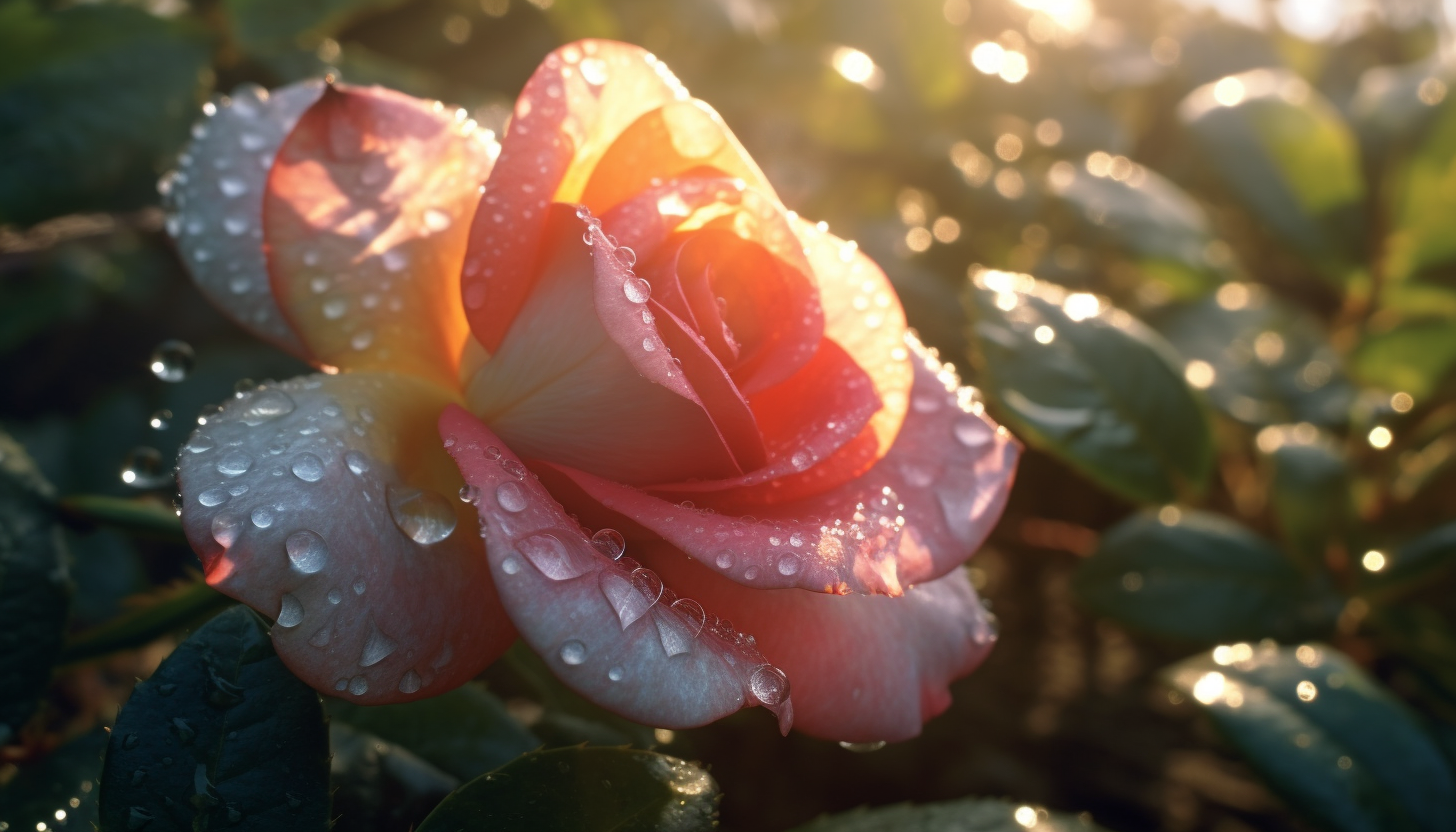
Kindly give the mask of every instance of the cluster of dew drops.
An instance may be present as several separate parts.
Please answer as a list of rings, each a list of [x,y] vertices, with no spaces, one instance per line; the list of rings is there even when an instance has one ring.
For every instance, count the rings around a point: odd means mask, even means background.
[[[124,456],[118,476],[125,485],[141,490],[154,490],[174,485],[175,473],[159,450],[148,443],[134,447]],[[165,340],[154,348],[148,361],[148,366],[153,376],[162,382],[177,383],[186,379],[195,365],[195,354],[191,345],[179,340]],[[161,433],[170,430],[175,423],[173,411],[163,408],[152,413],[146,423],[151,430]]]

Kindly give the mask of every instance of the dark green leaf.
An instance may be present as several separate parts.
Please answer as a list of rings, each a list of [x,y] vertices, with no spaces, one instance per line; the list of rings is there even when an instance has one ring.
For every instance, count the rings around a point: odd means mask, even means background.
[[[549,747],[556,747],[583,744],[616,746],[629,745],[641,748],[651,748],[656,744],[654,730],[611,713],[587,700],[561,682],[538,655],[522,642],[516,641],[497,666],[517,683],[534,690],[544,708],[541,718],[531,724],[531,731]]]
[[[1435,391],[1456,365],[1456,321],[1438,317],[1419,317],[1402,322],[1391,329],[1371,334],[1360,342],[1352,357],[1352,371],[1362,382],[1385,389],[1406,392],[1422,402]]]
[[[1022,832],[1029,828],[1051,832],[1096,832],[1101,828],[1080,817],[1048,812],[1037,807],[991,799],[972,798],[924,805],[902,805],[858,810],[820,818],[791,832]]]
[[[1217,408],[1238,420],[1255,426],[1305,421],[1321,425],[1342,425],[1347,419],[1354,392],[1340,367],[1340,360],[1316,320],[1281,303],[1256,284],[1229,283],[1216,294],[1197,303],[1173,308],[1152,322],[1186,360],[1206,364],[1185,370],[1190,377],[1207,387],[1207,395]]]
[[[480,829],[495,832],[682,832],[716,829],[718,786],[706,771],[676,758],[645,751],[618,748],[574,747],[529,753],[498,770],[470,782],[446,799],[420,826],[418,832],[454,832]]]
[[[1426,703],[1441,709],[1448,724],[1456,719],[1456,631],[1440,612],[1422,604],[1402,603],[1377,606],[1368,619],[1372,626],[1403,660],[1404,667],[1412,672],[1415,679],[1425,691]]]
[[[33,712],[36,699],[49,680],[66,621],[71,592],[61,531],[55,519],[53,490],[23,449],[7,434],[0,432],[0,745],[10,740]]]
[[[95,787],[100,777],[103,753],[110,733],[99,726],[91,732],[68,742],[37,760],[21,765],[15,776],[0,787],[0,806],[5,820],[15,832],[25,832],[38,828],[37,823],[45,823],[45,829],[55,825],[57,809],[65,812],[66,825],[56,828],[90,830],[97,821],[97,791]]]
[[[1322,563],[1326,545],[1343,534],[1351,512],[1349,496],[1349,469],[1342,450],[1330,436],[1321,434],[1311,424],[1266,427],[1258,436],[1259,449],[1265,452],[1273,468],[1269,489],[1270,499],[1282,531],[1292,550],[1302,556],[1307,564],[1316,568]]]
[[[1410,65],[1372,67],[1361,75],[1358,88],[1349,106],[1351,119],[1369,155],[1379,158],[1392,151],[1394,147],[1417,136],[1433,122],[1440,109],[1434,105],[1443,97],[1451,73],[1435,62],[1424,61]]]
[[[1180,116],[1229,189],[1273,231],[1336,279],[1344,279],[1351,268],[1362,261],[1364,248],[1363,185],[1356,139],[1333,105],[1296,74],[1282,69],[1260,68],[1218,80],[1192,91],[1179,106]]]
[[[0,222],[30,223],[72,211],[129,209],[156,201],[154,184],[164,161],[181,144],[201,91],[200,84],[210,54],[205,39],[187,23],[163,20],[138,9],[116,5],[78,5],[53,12],[40,12],[34,3],[21,0],[0,5]]]
[[[1366,586],[1377,591],[1394,587],[1421,584],[1440,571],[1456,566],[1456,523],[1449,523],[1438,527],[1392,550],[1384,552],[1386,560],[1379,572],[1367,576]]]
[[[1321,579],[1308,577],[1269,543],[1230,520],[1211,513],[1167,508],[1130,517],[1104,534],[1095,553],[1080,564],[1073,583],[1080,599],[1096,613],[1156,635],[1206,643],[1265,638],[1295,639],[1327,632],[1343,605]]]
[[[169,538],[180,541],[185,540],[180,519],[173,509],[158,501],[138,498],[120,498],[101,495],[76,495],[61,499],[60,504],[62,512],[72,520],[89,524],[100,524]]]
[[[1456,99],[1448,95],[1435,116],[1436,120],[1412,157],[1392,176],[1393,206],[1390,235],[1386,242],[1385,270],[1388,278],[1395,281],[1423,280],[1451,287],[1456,284],[1456,206],[1456,193],[1449,184],[1456,175]]]
[[[1456,781],[1445,758],[1404,705],[1344,655],[1326,646],[1306,645],[1297,649],[1259,646],[1245,660],[1235,661],[1221,651],[1193,657],[1164,671],[1171,683],[1204,707],[1225,736],[1296,810],[1327,829],[1343,832],[1378,832],[1395,829],[1434,832],[1456,828]]]
[[[327,729],[318,695],[289,672],[275,653],[264,622],[247,608],[235,607],[220,614],[180,645],[147,681],[140,683],[119,715],[108,746],[103,774],[100,813],[103,830],[145,829],[149,832],[202,829],[273,830],[327,830],[329,817]]]
[[[998,405],[998,413],[1025,439],[1074,466],[1098,483],[1136,502],[1167,502],[1183,492],[1201,490],[1211,467],[1213,450],[1207,418],[1182,377],[1172,353],[1162,338],[1132,317],[1087,294],[1066,295],[1059,287],[1005,272],[979,271],[967,297],[979,381]]]
[[[330,725],[332,815],[337,819],[339,828],[389,830],[414,828],[448,795],[461,784],[459,779],[439,769],[404,748],[341,722],[333,721]]]
[[[114,619],[68,639],[58,661],[65,663],[76,662],[146,645],[167,634],[199,624],[235,602],[202,582],[196,582],[161,590],[150,597],[141,599],[138,606]]]
[[[498,699],[476,683],[469,683],[452,691],[424,700],[380,706],[362,706],[338,700],[328,700],[328,710],[332,718],[396,744],[462,781],[470,780],[540,746],[540,742],[512,718]]]
[[[298,48],[312,49],[325,38],[337,33],[349,23],[367,12],[399,5],[404,0],[223,0],[231,23],[233,35],[246,50],[255,55],[266,56],[273,53],[293,51]]]

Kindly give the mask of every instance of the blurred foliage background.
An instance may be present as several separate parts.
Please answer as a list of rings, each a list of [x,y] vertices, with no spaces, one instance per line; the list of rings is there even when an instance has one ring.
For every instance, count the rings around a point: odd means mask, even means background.
[[[327,812],[337,830],[407,830],[461,784],[504,764],[519,783],[590,813],[606,811],[588,786],[550,780],[552,770],[623,771],[661,758],[594,748],[628,745],[700,762],[721,788],[723,830],[1082,829],[1203,831],[1456,829],[1456,497],[1456,74],[1447,9],[1434,0],[142,0],[103,2],[0,1],[0,666],[0,830],[173,828],[124,804],[128,790],[163,788],[99,762],[109,728],[181,719],[144,686],[120,717],[137,677],[190,679],[181,640],[225,605],[205,588],[172,516],[171,460],[201,411],[253,378],[288,377],[306,369],[227,323],[189,284],[166,231],[155,182],[173,163],[202,104],[245,83],[270,87],[327,72],[447,101],[500,133],[516,92],[550,48],[586,35],[624,39],[650,48],[730,123],[791,208],[858,242],[891,275],[914,325],[1030,446],[1004,521],[969,569],[1000,619],[1001,645],[918,740],[877,750],[776,735],[761,712],[678,733],[625,724],[574,698],[525,650],[498,663],[479,684],[421,706],[369,709],[328,703],[329,782],[293,772],[287,806]],[[232,612],[192,634],[192,650],[258,650],[257,622]],[[675,761],[641,776],[644,803],[676,795],[702,771]],[[251,819],[188,774],[192,811],[244,829]],[[483,779],[457,792],[455,806],[510,802]],[[308,743],[305,706],[262,726]],[[713,805],[691,811],[643,828],[696,829]],[[928,805],[815,817],[910,801]]]

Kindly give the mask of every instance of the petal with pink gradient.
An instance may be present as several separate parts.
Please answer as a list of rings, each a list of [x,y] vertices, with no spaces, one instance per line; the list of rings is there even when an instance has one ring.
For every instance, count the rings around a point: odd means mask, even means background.
[[[439,105],[383,89],[333,85],[302,117],[277,154],[262,209],[273,292],[317,360],[346,369],[393,370],[426,377],[443,384],[456,384],[461,353],[469,334],[459,296],[458,279],[478,190],[490,172],[496,148],[489,133]]]
[[[705,724],[747,706],[762,704],[777,715],[782,732],[787,732],[794,718],[787,680],[756,651],[752,640],[723,623],[695,601],[678,597],[650,570],[642,568],[607,541],[596,546],[491,430],[459,407],[449,407],[438,423],[445,445],[473,490],[489,561],[501,599],[522,636],[564,682],[594,702],[628,718],[650,725],[678,728]]]
[[[833,596],[787,589],[761,592],[727,580],[657,543],[644,557],[668,582],[731,618],[735,625],[756,633],[759,649],[785,672],[794,690],[795,729],[817,737],[848,742],[898,741],[919,735],[924,722],[944,711],[950,703],[949,683],[972,672],[988,654],[995,641],[995,629],[962,568],[908,589],[902,597]]]
[[[263,204],[267,178],[279,148],[302,114],[323,94],[322,81],[304,81],[271,92],[255,87],[241,87],[193,128],[193,138],[179,158],[179,170],[163,179],[162,186],[170,214],[166,223],[182,257],[201,292],[230,318],[258,336],[302,358],[309,354],[274,297],[263,247]]]
[[[636,280],[598,229],[577,218],[569,206],[552,205],[547,246],[551,254],[529,298],[495,353],[475,372],[465,388],[468,407],[523,456],[566,464],[626,482],[646,484],[691,478],[733,476],[742,472],[738,457],[751,461],[754,448],[741,446],[758,438],[741,430],[726,436],[680,367],[675,364],[656,327],[648,296],[636,289],[628,294],[629,281]],[[745,406],[735,419],[752,418]],[[588,247],[582,234],[590,235],[597,242]]]
[[[866,473],[828,492],[806,499],[763,506],[753,517],[717,512],[707,494],[700,495],[702,507],[674,503],[605,479],[556,465],[586,496],[687,553],[698,562],[739,583],[761,589],[796,587],[830,593],[902,594],[908,585],[937,578],[959,565],[977,549],[999,518],[1011,487],[1020,446],[1006,430],[989,421],[971,389],[960,387],[954,375],[916,341],[909,339],[906,348],[916,354],[914,405],[889,453]]]
[[[195,432],[181,452],[179,471],[185,533],[205,566],[207,583],[277,621],[271,632],[278,653],[297,676],[324,693],[370,704],[411,700],[446,692],[473,677],[507,648],[516,635],[496,596],[471,509],[456,498],[463,481],[436,439],[435,419],[453,396],[421,379],[385,373],[354,373],[335,376],[311,376],[263,386],[231,401]]]

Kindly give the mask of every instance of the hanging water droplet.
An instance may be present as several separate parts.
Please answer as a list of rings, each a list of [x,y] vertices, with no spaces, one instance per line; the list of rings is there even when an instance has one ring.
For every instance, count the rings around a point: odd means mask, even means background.
[[[411,694],[416,692],[422,687],[422,680],[419,674],[412,670],[408,670],[403,676],[399,684],[398,688],[402,693]]]
[[[163,461],[161,454],[156,449],[146,446],[137,446],[127,453],[121,466],[120,477],[123,483],[138,489],[149,489],[164,486],[173,482],[173,474]]]
[[[516,482],[506,481],[498,484],[495,495],[497,502],[503,510],[513,513],[521,512],[529,505],[523,490]]]
[[[789,682],[785,674],[777,668],[771,665],[762,665],[751,674],[749,683],[752,694],[767,706],[774,706],[781,704],[789,696]]]
[[[193,435],[186,444],[184,448],[192,453],[203,453],[213,449],[215,446],[213,440],[206,435],[199,432]]]
[[[225,548],[231,547],[236,541],[243,529],[243,522],[241,518],[227,514],[217,514],[211,522],[211,532],[217,543]]]
[[[254,510],[251,514],[251,520],[254,525],[260,529],[270,527],[275,519],[272,510],[266,507],[261,507]]]
[[[329,550],[325,541],[317,532],[305,529],[293,533],[285,540],[285,547],[289,558],[294,568],[305,575],[319,572],[327,565]]]
[[[398,528],[414,541],[422,545],[430,545],[444,540],[452,534],[458,524],[454,509],[444,496],[432,491],[399,486],[390,486],[387,491],[387,503],[392,518]]]
[[[290,628],[297,626],[304,618],[304,608],[300,600],[291,593],[282,595],[279,614],[275,620],[279,627]]]
[[[624,631],[632,624],[646,614],[653,604],[635,585],[633,581],[614,570],[608,569],[600,572],[599,583],[600,589],[619,619],[619,623]]]
[[[565,664],[573,666],[582,664],[587,659],[587,648],[581,641],[573,639],[563,643],[560,649],[559,654],[561,659]]]
[[[151,372],[159,379],[169,382],[179,382],[186,378],[195,364],[195,353],[190,345],[182,341],[173,339],[164,341],[157,345],[152,352],[149,364]]]
[[[292,464],[291,470],[294,475],[305,482],[317,482],[324,476],[325,470],[323,461],[314,454],[306,452],[299,455]]]
[[[628,300],[634,303],[644,303],[651,297],[651,285],[644,279],[630,276],[623,284],[624,294]]]
[[[362,475],[370,470],[369,458],[363,452],[352,450],[347,452],[344,457],[345,464],[352,473],[356,475]]]
[[[293,413],[296,406],[294,400],[287,394],[280,390],[270,388],[252,394],[238,416],[245,425],[256,426],[273,419]]]
[[[385,659],[395,651],[398,646],[396,642],[384,635],[375,622],[371,619],[369,633],[358,662],[361,667],[370,667]]]
[[[148,423],[151,428],[161,431],[167,430],[170,426],[173,414],[169,409],[160,409],[152,414]]]
[[[225,476],[234,477],[246,473],[250,468],[253,461],[250,455],[240,450],[235,449],[223,455],[216,464],[217,471]]]
[[[842,741],[838,744],[845,750],[856,753],[868,753],[880,750],[887,745],[887,741],[881,740],[880,741],[862,742],[850,742]]]
[[[701,631],[705,623],[707,616],[706,612],[700,603],[692,599],[681,598],[671,603],[671,609],[679,613],[688,624],[695,638]]]
[[[461,487],[458,492],[458,496],[462,502],[473,505],[477,504],[480,497],[480,490],[473,485],[467,484]]]
[[[591,541],[593,546],[604,555],[614,560],[620,559],[625,550],[626,544],[623,535],[614,529],[604,528],[593,534]]]

